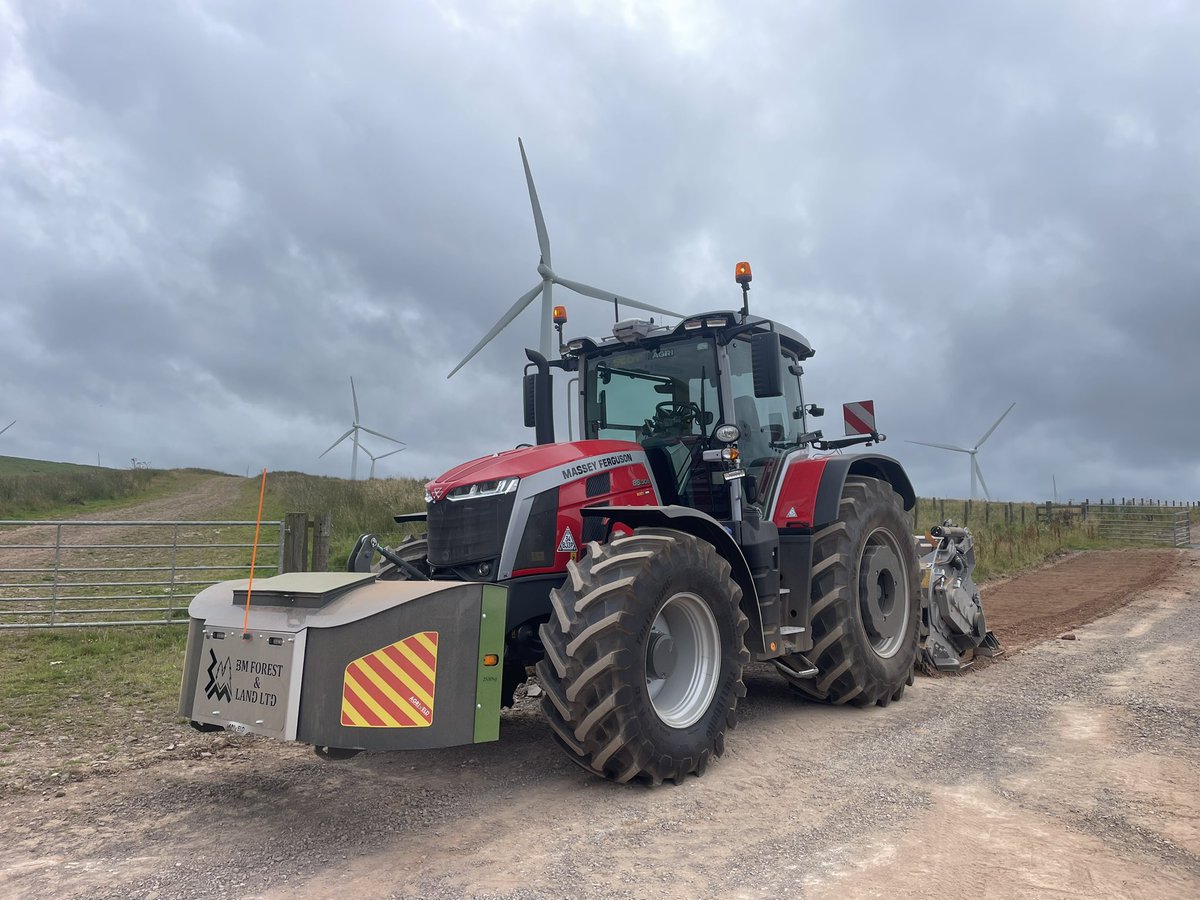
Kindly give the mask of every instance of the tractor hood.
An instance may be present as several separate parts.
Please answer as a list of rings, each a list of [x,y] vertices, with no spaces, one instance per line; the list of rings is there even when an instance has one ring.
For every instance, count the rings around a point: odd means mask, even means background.
[[[608,455],[642,451],[641,445],[633,442],[610,440],[584,440],[572,442],[540,445],[515,449],[472,460],[455,467],[427,484],[425,489],[435,502],[441,500],[449,492],[457,488],[509,478],[524,478],[548,470],[559,468],[566,469],[578,462]]]

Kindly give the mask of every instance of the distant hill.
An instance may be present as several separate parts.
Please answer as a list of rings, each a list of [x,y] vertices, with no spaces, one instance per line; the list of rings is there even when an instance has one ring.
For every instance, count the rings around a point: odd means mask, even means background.
[[[62,473],[106,472],[112,470],[104,467],[3,456],[0,456],[0,476],[7,475]]]

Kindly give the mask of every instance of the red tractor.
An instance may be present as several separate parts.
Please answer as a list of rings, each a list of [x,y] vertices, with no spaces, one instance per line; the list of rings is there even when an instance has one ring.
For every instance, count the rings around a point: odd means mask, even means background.
[[[922,620],[918,562],[908,514],[915,493],[900,463],[884,455],[815,455],[811,452],[884,439],[876,433],[828,441],[809,424],[822,410],[802,398],[802,365],[814,352],[805,337],[780,323],[750,315],[743,309],[693,315],[671,328],[636,319],[619,322],[609,338],[569,340],[557,361],[527,350],[533,371],[524,376],[526,424],[535,428],[537,443],[462,464],[427,484],[427,512],[397,521],[428,520],[427,536],[385,552],[380,577],[489,582],[507,587],[502,703],[507,704],[533,664],[544,692],[542,706],[556,738],[578,764],[615,781],[681,779],[720,755],[745,690],[741,673],[749,661],[770,661],[804,696],[833,704],[884,705],[900,698],[913,678]],[[551,404],[553,370],[568,373],[583,439],[556,443]],[[350,567],[365,570],[377,543],[364,535]],[[742,263],[737,278],[748,287],[750,267]]]
[[[918,664],[953,669],[993,646],[970,575],[975,560],[969,533],[949,526],[919,563],[909,517],[916,495],[900,463],[884,455],[826,453],[883,440],[871,421],[851,436],[830,440],[809,424],[824,411],[802,397],[802,365],[814,352],[804,335],[748,312],[749,264],[737,264],[742,308],[687,316],[672,327],[641,319],[619,320],[608,337],[560,340],[566,312],[554,307],[562,357],[549,361],[550,289],[556,283],[586,295],[652,311],[657,308],[562,279],[550,267],[549,243],[527,162],[526,175],[541,249],[540,284],[518,300],[467,359],[541,293],[546,310],[541,353],[531,350],[523,387],[526,425],[535,429],[536,443],[462,464],[427,484],[426,511],[395,519],[427,522],[427,534],[390,550],[369,534],[360,538],[345,573],[313,573],[215,585],[194,599],[180,711],[199,728],[230,728],[308,742],[328,757],[370,749],[429,748],[497,739],[501,711],[535,665],[548,724],[571,759],[589,771],[617,781],[679,781],[721,755],[744,690],[743,669],[751,661],[770,662],[803,696],[828,703],[883,707],[902,696]],[[578,421],[581,439],[555,442],[553,372],[567,376],[568,430]]]

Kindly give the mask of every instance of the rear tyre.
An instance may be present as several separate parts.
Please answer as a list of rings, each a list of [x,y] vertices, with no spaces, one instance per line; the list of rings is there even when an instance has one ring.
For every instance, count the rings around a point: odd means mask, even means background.
[[[584,560],[570,563],[565,584],[551,593],[552,615],[539,631],[546,655],[536,668],[544,693],[541,705],[555,737],[573,761],[590,772],[618,782],[640,780],[656,784],[703,773],[710,760],[723,754],[725,732],[736,726],[736,704],[746,694],[741,672],[750,659],[743,642],[748,623],[740,608],[741,590],[732,580],[730,566],[711,545],[691,535],[669,529],[641,528],[606,545],[591,542]]]
[[[813,649],[806,655],[818,669],[818,675],[807,679],[786,678],[795,688],[811,699],[834,704],[851,703],[858,706],[885,705],[902,697],[906,686],[911,684],[918,651],[918,633],[921,611],[916,550],[901,499],[886,482],[870,477],[848,476],[842,493],[838,520],[814,535],[811,584]],[[805,668],[799,658],[791,663],[795,669]]]

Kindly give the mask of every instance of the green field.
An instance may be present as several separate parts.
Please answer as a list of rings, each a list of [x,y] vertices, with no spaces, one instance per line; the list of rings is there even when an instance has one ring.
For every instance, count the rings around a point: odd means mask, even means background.
[[[60,474],[76,474],[90,472],[101,472],[112,471],[102,467],[50,461],[27,459],[16,457],[0,456],[0,476],[13,475],[23,475],[39,473]]]
[[[207,470],[189,469],[161,470],[142,468],[116,469],[0,456],[0,519],[64,518],[83,515],[98,510],[115,508],[184,491],[215,473]]]

